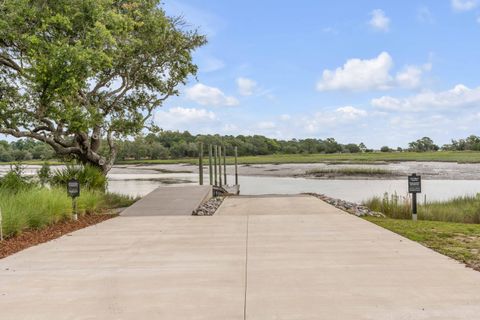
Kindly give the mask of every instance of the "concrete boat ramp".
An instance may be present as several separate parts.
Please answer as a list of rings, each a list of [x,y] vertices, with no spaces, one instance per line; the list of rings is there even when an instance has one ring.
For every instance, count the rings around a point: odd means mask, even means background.
[[[359,218],[345,213],[315,198],[307,196],[282,196],[228,197],[213,217],[195,217],[189,215],[193,206],[205,199],[206,189],[190,187],[194,189],[159,189],[118,217],[13,255],[0,261],[0,319],[223,319],[283,319],[287,320],[320,319],[480,319],[480,274],[448,258]],[[173,206],[169,216],[169,200],[183,205],[182,213]]]

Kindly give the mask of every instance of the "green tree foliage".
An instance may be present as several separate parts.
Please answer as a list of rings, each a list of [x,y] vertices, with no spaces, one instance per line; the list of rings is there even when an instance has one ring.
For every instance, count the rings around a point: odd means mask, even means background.
[[[417,140],[409,143],[409,151],[420,152],[435,151],[439,150],[439,147],[435,144],[434,143],[432,139],[428,137],[424,137],[422,138]]]
[[[480,151],[480,137],[473,135],[471,135],[465,139],[454,140],[453,139],[451,144],[450,144],[445,145],[441,148],[445,150],[464,151]]]
[[[29,0],[5,0],[0,2],[0,132],[19,138],[27,137],[47,143],[59,157],[73,158],[101,169],[103,173],[108,172],[115,160],[117,153],[116,140],[139,134],[146,127],[152,128],[148,122],[154,109],[160,106],[168,97],[178,94],[177,86],[185,83],[188,77],[196,73],[197,68],[192,62],[192,52],[207,41],[195,31],[188,30],[183,20],[166,16],[159,0],[100,0],[90,1],[50,0],[37,1]],[[19,146],[16,152],[9,155],[14,159],[31,157]],[[6,159],[4,150],[0,150],[0,158]],[[108,145],[101,149],[102,142]]]
[[[355,144],[342,145],[332,138],[324,139],[305,139],[281,140],[273,139],[258,135],[250,136],[238,135],[240,136],[200,135],[194,136],[187,131],[183,132],[169,131],[163,131],[156,134],[150,134],[144,137],[138,137],[131,141],[118,142],[119,150],[118,158],[123,160],[128,159],[159,159],[193,157],[198,156],[198,143],[202,141],[205,145],[212,144],[221,145],[225,146],[228,155],[233,155],[234,146],[238,148],[238,154],[242,156],[252,155],[289,154],[338,153],[336,152],[355,153],[361,151],[359,146]]]

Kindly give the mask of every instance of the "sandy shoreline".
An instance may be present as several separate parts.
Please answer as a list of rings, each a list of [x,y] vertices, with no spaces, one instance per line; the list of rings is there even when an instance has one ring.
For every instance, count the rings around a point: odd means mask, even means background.
[[[300,177],[329,180],[333,179],[346,180],[385,179],[383,180],[402,179],[410,174],[415,173],[421,175],[424,179],[433,180],[476,180],[480,179],[480,164],[462,164],[450,162],[380,162],[373,164],[337,164],[315,163],[289,164],[269,164],[239,165],[238,169],[241,176],[295,177]],[[142,164],[140,165],[121,165],[115,166],[112,172],[118,171],[136,173],[145,173],[145,171],[160,172],[185,172],[198,173],[198,166],[186,164],[156,164],[148,165]],[[367,175],[357,175],[353,176],[337,175],[329,175],[325,177],[316,177],[306,174],[308,170],[319,169],[340,169],[342,168],[359,168],[384,169],[389,171],[393,174],[375,175],[371,176]],[[234,167],[229,165],[226,172],[230,175],[234,173]],[[208,166],[205,166],[203,171],[208,172]]]
[[[410,174],[415,173],[422,176],[423,179],[432,180],[480,180],[480,164],[463,164],[451,162],[379,162],[371,164],[344,164],[312,163],[290,164],[270,164],[238,165],[239,176],[279,177],[302,177],[311,179],[332,180],[388,180],[403,179]],[[139,164],[137,165],[116,165],[110,172],[110,174],[139,174],[178,173],[198,173],[198,166],[187,164]],[[386,174],[364,175],[366,174],[352,175],[330,174],[320,177],[307,174],[308,171],[317,169],[334,170],[342,170],[343,168],[354,169],[360,168],[365,169],[380,169],[390,172]],[[35,174],[40,167],[39,165],[25,165],[25,174]],[[10,165],[0,165],[0,177],[10,170]],[[234,175],[234,165],[227,165],[227,174]],[[208,172],[208,164],[203,168],[206,175]]]

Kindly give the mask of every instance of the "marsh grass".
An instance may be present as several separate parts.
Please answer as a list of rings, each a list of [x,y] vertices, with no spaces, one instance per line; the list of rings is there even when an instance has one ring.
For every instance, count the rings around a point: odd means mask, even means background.
[[[321,176],[339,175],[344,176],[371,176],[394,175],[393,171],[385,169],[377,168],[371,168],[349,167],[345,167],[343,168],[321,168],[313,169],[306,171],[306,175]]]
[[[480,152],[470,151],[438,151],[436,152],[383,152],[361,153],[346,153],[324,154],[280,154],[238,157],[238,164],[262,164],[285,163],[323,163],[345,161],[357,164],[368,164],[380,161],[392,162],[403,161],[428,161],[449,162],[472,163],[480,163]],[[119,164],[174,164],[183,163],[195,165],[199,162],[197,158],[184,158],[180,159],[152,160],[126,160],[116,162]],[[230,155],[227,159],[227,164],[234,164],[234,159]]]
[[[480,224],[480,193],[475,196],[467,196],[455,198],[449,201],[443,202],[433,202],[420,206],[419,217],[423,220],[431,220],[451,222],[459,222]]]
[[[480,223],[480,194],[476,196],[467,196],[455,198],[447,201],[439,201],[421,204],[418,207],[418,220],[425,220],[476,224]],[[391,195],[385,194],[383,198],[378,197],[374,197],[364,202],[363,204],[373,210],[384,213],[388,217],[396,219],[411,219],[411,201],[410,196],[402,197],[395,194]]]
[[[64,188],[54,188],[50,189],[46,188],[35,187],[13,193],[6,190],[0,190],[0,207],[2,211],[3,220],[2,224],[4,236],[8,238],[16,235],[20,233],[25,229],[39,229],[49,225],[72,217],[72,200],[68,197]],[[120,195],[106,194],[98,191],[90,190],[82,190],[81,196],[78,199],[78,209],[80,214],[89,214],[101,211],[108,208],[131,205],[135,200],[133,198]]]

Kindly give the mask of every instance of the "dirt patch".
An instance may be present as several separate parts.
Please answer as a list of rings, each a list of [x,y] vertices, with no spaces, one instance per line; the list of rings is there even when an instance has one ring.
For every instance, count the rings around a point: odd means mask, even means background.
[[[99,223],[117,216],[117,214],[88,214],[79,217],[77,221],[70,220],[62,221],[39,230],[26,230],[17,236],[5,240],[0,242],[0,259],[4,258],[15,253],[25,249],[60,237],[64,235],[83,228]]]

